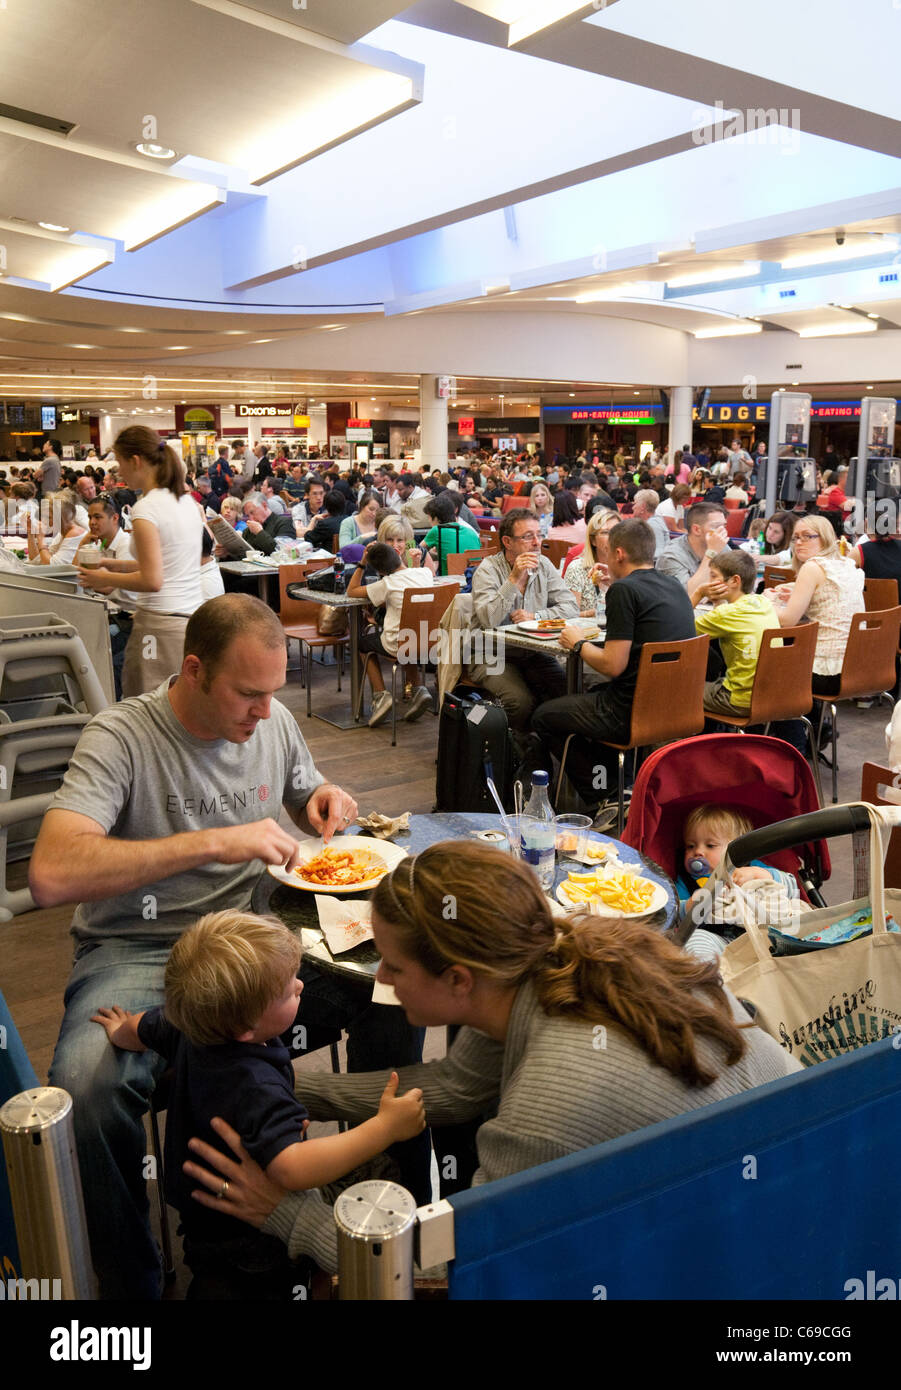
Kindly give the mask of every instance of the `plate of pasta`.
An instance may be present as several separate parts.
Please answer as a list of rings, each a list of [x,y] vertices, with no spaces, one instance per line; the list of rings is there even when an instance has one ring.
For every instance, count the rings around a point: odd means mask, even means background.
[[[665,885],[625,870],[617,873],[595,874],[574,873],[558,885],[556,892],[557,900],[568,909],[583,908],[596,915],[614,918],[634,918],[648,916],[665,906],[668,894]]]
[[[355,893],[371,889],[402,859],[407,857],[407,851],[389,842],[362,836],[336,836],[326,848],[321,840],[300,842],[298,864],[289,871],[283,866],[269,866],[269,872],[282,883],[297,889],[322,894]]]

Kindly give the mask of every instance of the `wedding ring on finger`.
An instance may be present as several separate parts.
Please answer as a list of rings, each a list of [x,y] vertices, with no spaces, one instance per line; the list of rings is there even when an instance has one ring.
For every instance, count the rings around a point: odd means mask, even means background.
[[[215,1194],[217,1199],[223,1199],[226,1195],[229,1188],[229,1184],[227,1180],[223,1180],[219,1191]]]

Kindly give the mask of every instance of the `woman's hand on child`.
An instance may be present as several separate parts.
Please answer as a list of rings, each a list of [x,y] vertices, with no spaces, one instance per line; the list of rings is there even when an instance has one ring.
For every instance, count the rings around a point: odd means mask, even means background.
[[[130,1013],[118,1006],[100,1008],[90,1020],[98,1023],[106,1030],[109,1042],[125,1050],[142,1052],[146,1050],[137,1033],[137,1025],[144,1013]]]
[[[383,1092],[379,1105],[378,1116],[391,1129],[391,1143],[416,1137],[425,1128],[426,1122],[422,1091],[418,1088],[413,1088],[401,1097],[397,1095],[399,1080],[397,1072],[393,1072]]]

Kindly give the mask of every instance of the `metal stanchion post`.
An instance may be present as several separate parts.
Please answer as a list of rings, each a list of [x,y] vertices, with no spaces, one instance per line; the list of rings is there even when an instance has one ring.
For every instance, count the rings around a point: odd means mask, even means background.
[[[12,1207],[24,1277],[44,1281],[59,1280],[63,1300],[94,1299],[96,1292],[88,1240],[77,1156],[75,1148],[71,1095],[56,1087],[37,1087],[14,1096],[0,1108],[0,1129],[9,1182]]]
[[[355,1184],[339,1197],[334,1208],[338,1234],[339,1298],[343,1300],[412,1300],[414,1295],[413,1267],[416,1206],[414,1199],[408,1191],[395,1183],[371,1180]]]

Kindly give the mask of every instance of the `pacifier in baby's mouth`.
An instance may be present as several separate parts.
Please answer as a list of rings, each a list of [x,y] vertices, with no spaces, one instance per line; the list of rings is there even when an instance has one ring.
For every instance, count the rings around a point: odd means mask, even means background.
[[[695,856],[688,862],[688,870],[699,886],[704,886],[712,872],[711,864],[702,856]]]

